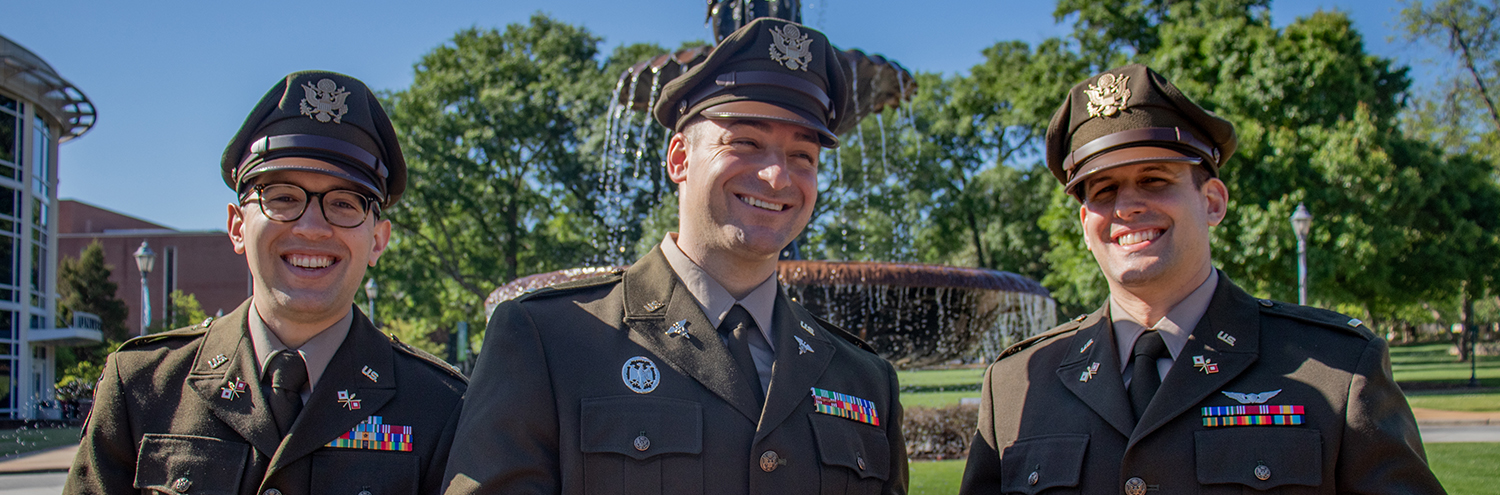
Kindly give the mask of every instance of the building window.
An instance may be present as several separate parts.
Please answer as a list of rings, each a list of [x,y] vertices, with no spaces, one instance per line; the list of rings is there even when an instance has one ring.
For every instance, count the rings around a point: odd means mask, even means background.
[[[0,186],[0,301],[18,302],[20,247],[18,236],[20,227],[20,223],[17,218],[20,194],[15,190],[4,186]]]
[[[50,201],[50,160],[51,140],[49,128],[41,117],[35,117],[33,126],[32,169],[32,176],[33,188],[39,198],[46,198]],[[46,213],[44,209],[43,214],[44,219]]]
[[[17,163],[21,161],[22,140],[24,136],[22,116],[24,112],[23,104],[11,98],[0,94],[0,176],[17,179]]]

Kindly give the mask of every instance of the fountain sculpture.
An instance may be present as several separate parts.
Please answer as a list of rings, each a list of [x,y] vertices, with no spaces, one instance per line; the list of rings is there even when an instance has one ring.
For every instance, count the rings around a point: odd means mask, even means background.
[[[777,276],[789,296],[820,316],[866,340],[898,367],[909,368],[944,362],[956,358],[992,359],[1009,343],[1045,330],[1054,324],[1055,305],[1047,290],[1035,281],[1016,274],[994,270],[905,263],[800,260],[795,245],[783,253]],[[519,278],[493,291],[486,301],[487,315],[499,303],[536,288],[596,276],[625,268],[624,243],[631,234],[626,227],[642,202],[658,198],[668,192],[654,146],[665,142],[667,135],[647,114],[662,86],[708,56],[711,46],[700,46],[660,55],[635,65],[622,73],[614,91],[608,122],[603,188],[610,193],[604,216],[616,227],[602,252],[601,267],[569,269]],[[854,113],[836,133],[842,134],[854,128],[866,116],[897,108],[916,91],[912,74],[895,62],[857,50],[840,51],[855,96]],[[769,16],[801,22],[800,0],[708,0],[708,20],[717,42],[752,19]]]

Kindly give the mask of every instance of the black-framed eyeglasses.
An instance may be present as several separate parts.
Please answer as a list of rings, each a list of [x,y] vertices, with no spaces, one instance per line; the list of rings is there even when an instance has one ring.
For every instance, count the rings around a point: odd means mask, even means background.
[[[371,210],[378,210],[378,203],[372,198],[351,190],[337,189],[316,193],[311,193],[296,185],[290,184],[260,184],[253,186],[254,198],[242,198],[242,204],[251,201],[256,202],[266,217],[276,222],[295,222],[303,216],[312,199],[316,199],[320,201],[322,215],[329,224],[344,228],[353,228],[363,224]]]

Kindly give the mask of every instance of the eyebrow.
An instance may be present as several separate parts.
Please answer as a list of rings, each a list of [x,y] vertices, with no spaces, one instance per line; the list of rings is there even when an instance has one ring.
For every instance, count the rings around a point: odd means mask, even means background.
[[[729,130],[739,126],[746,126],[767,133],[774,133],[773,127],[771,124],[757,120],[749,119],[738,119],[726,126]],[[799,141],[817,144],[821,146],[821,142],[815,134],[802,130],[795,133],[794,137]],[[804,128],[798,126],[799,130]]]

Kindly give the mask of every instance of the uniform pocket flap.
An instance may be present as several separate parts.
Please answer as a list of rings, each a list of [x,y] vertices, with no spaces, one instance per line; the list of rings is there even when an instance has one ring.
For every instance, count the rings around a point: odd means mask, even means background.
[[[1258,427],[1237,427],[1211,431],[1200,431],[1195,433],[1197,480],[1203,484],[1232,483],[1244,485],[1259,490],[1266,490],[1286,485],[1318,486],[1322,484],[1322,470],[1321,435],[1317,430]]]
[[[695,402],[667,398],[636,396],[586,398],[581,401],[581,450],[585,453],[612,453],[624,455],[640,460],[663,454],[700,454],[702,450],[702,406]]]
[[[884,431],[877,427],[833,416],[814,414],[809,416],[816,441],[820,459],[824,464],[842,466],[854,471],[862,478],[876,478],[883,481],[888,479],[890,464],[889,454],[890,446]]]
[[[1061,434],[1029,437],[1004,448],[1001,457],[1001,477],[1002,491],[1007,493],[1016,492],[1032,494],[1054,487],[1078,487],[1083,462],[1089,440],[1088,434]]]
[[[172,494],[186,493],[201,494],[234,494],[238,492],[246,460],[249,454],[250,446],[246,444],[199,436],[163,434],[145,434],[138,455],[134,488]]]

